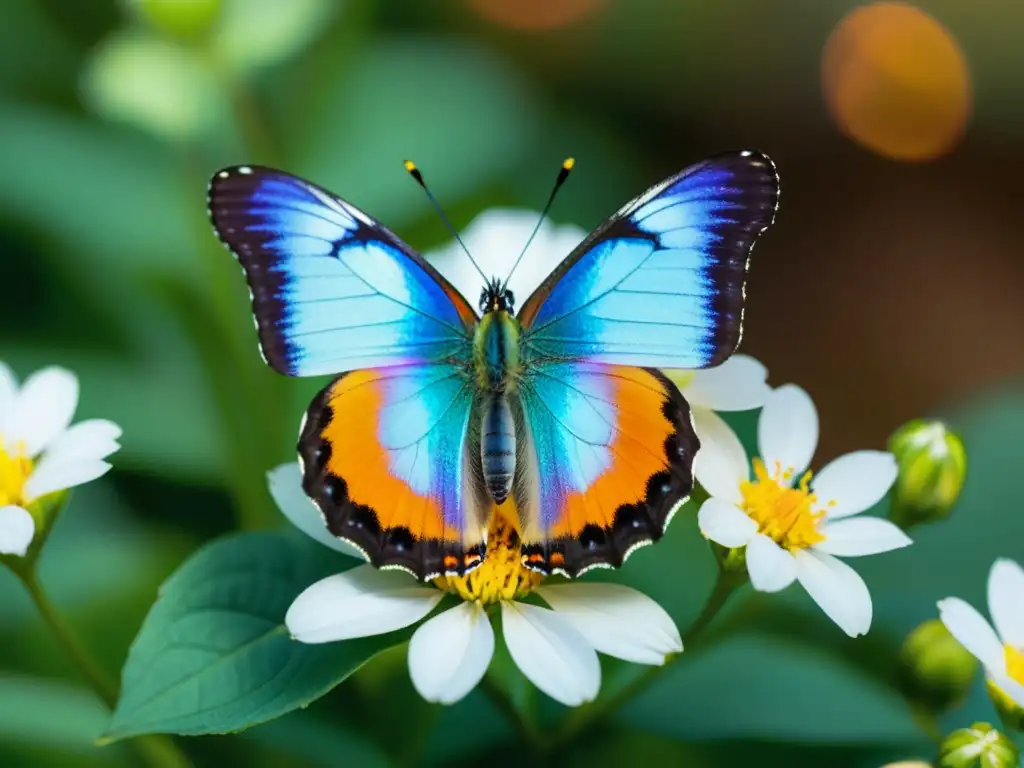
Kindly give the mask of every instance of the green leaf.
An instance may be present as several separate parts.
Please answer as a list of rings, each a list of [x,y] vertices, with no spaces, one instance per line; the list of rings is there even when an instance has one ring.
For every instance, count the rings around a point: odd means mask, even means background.
[[[731,740],[698,744],[681,742],[646,732],[622,729],[606,729],[575,745],[566,755],[568,768],[602,765],[636,764],[641,765],[682,765],[688,768],[747,768],[751,766],[827,766],[831,768],[876,768],[881,765],[914,754],[913,748],[867,745],[820,745],[748,740]],[[926,747],[922,754],[930,754]]]
[[[757,738],[825,744],[832,743],[912,744],[921,740],[921,735],[905,703],[895,691],[859,672],[857,668],[811,645],[783,643],[771,637],[751,635],[729,638],[701,653],[689,664],[685,654],[649,691],[626,707],[621,717],[632,726],[686,740]]]
[[[383,650],[408,639],[410,630],[345,642],[307,646],[291,639],[282,621],[291,602],[307,585],[352,565],[353,561],[290,532],[241,534],[215,541],[196,552],[163,586],[130,651],[123,671],[121,696],[106,736],[113,740],[144,733],[210,734],[236,731],[283,715],[318,699]]]
[[[201,55],[191,49],[140,30],[112,33],[101,43],[86,66],[82,87],[86,99],[97,113],[113,120],[135,125],[167,140],[195,140],[207,136],[227,120],[226,96],[215,74]]]
[[[95,749],[94,741],[102,731],[108,716],[103,704],[96,696],[83,688],[66,683],[17,675],[2,675],[0,681],[0,740],[34,744],[71,751],[90,752]]]
[[[6,347],[3,358],[23,380],[33,371],[57,362],[75,372],[80,382],[82,400],[75,420],[95,417],[111,419],[123,428],[122,448],[111,460],[115,467],[130,467],[210,481],[221,477],[225,467],[224,435],[219,431],[219,420],[204,381],[198,375],[188,353],[165,336],[161,350],[166,356],[155,359],[150,363],[135,363],[95,352],[22,345]]]
[[[339,764],[356,765],[366,768],[385,768],[396,763],[375,744],[348,724],[332,722],[323,717],[317,717],[307,712],[294,712],[282,718],[246,731],[242,738],[293,758],[300,758],[314,765],[330,766]]]
[[[190,200],[199,208],[204,196],[183,186],[188,181],[179,158],[162,145],[135,131],[122,130],[36,108],[9,104],[0,105],[0,141],[4,147],[5,171],[0,177],[0,208],[44,232],[60,246],[57,254],[74,276],[97,288],[126,274],[139,274],[160,265],[192,278],[199,277],[201,261],[187,226]],[[55,200],[55,190],[60,190],[59,201]]]
[[[422,193],[401,169],[400,161],[410,157],[421,167],[433,191],[445,202],[479,190],[488,180],[514,170],[531,153],[531,142],[539,135],[541,122],[536,99],[519,74],[485,49],[453,41],[423,38],[377,40],[361,55],[357,66],[322,80],[324,87],[308,110],[317,120],[293,121],[285,144],[296,149],[295,171],[335,191],[394,227],[430,211]],[[353,105],[373,104],[373,109],[353,109]]]
[[[299,52],[308,45],[330,25],[333,17],[339,10],[339,4],[330,0],[295,0],[285,3],[274,0],[226,0],[223,4],[220,20],[214,35],[212,49],[217,58],[232,70],[241,73],[278,63]]]

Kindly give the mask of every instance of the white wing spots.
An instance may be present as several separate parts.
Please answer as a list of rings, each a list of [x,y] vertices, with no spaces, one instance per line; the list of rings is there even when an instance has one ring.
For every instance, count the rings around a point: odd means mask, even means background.
[[[230,177],[229,176],[229,172],[226,170],[222,170],[217,174],[218,178],[222,178],[222,179]]]
[[[250,175],[252,172],[252,168],[248,166],[241,166],[237,169],[240,174],[246,175]]]

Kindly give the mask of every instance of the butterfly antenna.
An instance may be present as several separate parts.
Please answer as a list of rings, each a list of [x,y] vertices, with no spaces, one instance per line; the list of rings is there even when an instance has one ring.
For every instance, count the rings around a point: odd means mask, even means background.
[[[415,164],[409,160],[404,161],[405,170],[411,175],[422,188],[444,224],[467,256],[480,275],[486,285],[489,279],[474,259],[455,228],[445,214],[439,203],[426,185],[423,176]]]
[[[557,193],[568,177],[575,164],[575,159],[569,156],[562,164],[552,190],[534,229],[530,235],[520,254],[514,263],[508,275],[504,281],[504,286],[507,288],[509,281],[528,249],[539,230],[552,205]]]

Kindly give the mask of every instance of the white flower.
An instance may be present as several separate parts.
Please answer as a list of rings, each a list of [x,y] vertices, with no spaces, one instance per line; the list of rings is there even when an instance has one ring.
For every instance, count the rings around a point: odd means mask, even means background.
[[[882,499],[897,477],[897,465],[891,453],[876,451],[859,451],[842,456],[827,465],[813,480],[807,470],[817,445],[819,417],[808,394],[795,385],[786,385],[771,392],[759,417],[758,436],[760,458],[755,458],[753,480],[744,448],[731,430],[722,437],[733,442],[714,462],[699,462],[697,477],[710,496],[698,513],[700,529],[707,538],[729,548],[746,547],[746,564],[753,588],[765,592],[780,591],[797,579],[828,616],[851,637],[865,634],[870,628],[873,607],[868,589],[858,574],[835,556],[849,557],[881,553],[909,545],[910,537],[889,521],[872,517],[849,519]]]
[[[703,465],[735,464],[746,459],[745,454],[735,452],[739,442],[730,426],[715,411],[744,411],[762,407],[771,391],[767,381],[767,370],[759,361],[748,355],[736,354],[715,368],[699,370],[669,370],[663,371],[678,387],[690,406],[694,428],[700,440],[700,448],[694,461],[694,472],[699,480]]]
[[[540,217],[540,213],[527,210],[495,208],[479,214],[460,235],[468,250],[486,276],[505,279],[529,238]],[[515,308],[519,308],[532,292],[571,252],[587,235],[586,231],[574,225],[556,225],[545,219],[508,284],[516,299]],[[474,306],[483,286],[481,277],[457,242],[453,241],[442,248],[427,253],[426,257]]]
[[[86,483],[106,473],[111,467],[104,459],[119,449],[120,428],[108,420],[92,419],[70,426],[78,399],[78,382],[74,374],[62,368],[50,367],[33,373],[20,388],[10,368],[0,362],[0,554],[25,555],[35,534],[36,521],[32,513],[39,499],[55,492]]]
[[[682,651],[682,641],[673,620],[655,601],[629,587],[605,583],[571,583],[543,586],[541,575],[522,567],[513,527],[515,511],[507,512],[508,504],[493,511],[488,538],[488,556],[478,568],[465,577],[439,577],[430,585],[419,583],[403,572],[378,570],[369,565],[361,565],[313,584],[298,596],[288,610],[285,621],[293,637],[304,643],[321,643],[377,635],[408,627],[425,619],[448,593],[464,601],[424,621],[415,631],[409,644],[408,661],[412,683],[426,700],[448,704],[459,701],[480,682],[491,661],[496,642],[487,609],[500,605],[503,637],[512,658],[530,681],[553,699],[572,707],[596,698],[601,676],[597,651],[640,664],[663,664],[667,656]],[[272,472],[273,495],[286,515],[301,529],[323,542],[318,530],[324,526],[317,510],[300,491],[298,466],[289,463]],[[520,601],[530,591],[539,595],[550,608]],[[285,484],[294,485],[293,491],[284,492]]]
[[[1009,559],[997,559],[990,570],[987,587],[987,602],[994,629],[977,610],[961,599],[952,597],[939,601],[940,618],[952,635],[981,662],[991,683],[995,685],[1019,707],[1024,708],[1024,568]]]

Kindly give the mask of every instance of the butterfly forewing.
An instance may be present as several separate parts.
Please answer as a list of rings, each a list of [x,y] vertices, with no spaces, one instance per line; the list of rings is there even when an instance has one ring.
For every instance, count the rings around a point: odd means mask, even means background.
[[[217,234],[239,258],[249,283],[261,346],[268,363],[280,373],[297,376],[345,373],[322,391],[309,407],[298,444],[305,490],[320,509],[331,532],[359,547],[376,566],[404,568],[423,579],[441,572],[460,573],[478,563],[483,553],[483,534],[475,499],[475,475],[462,458],[469,454],[467,432],[474,396],[466,374],[472,358],[471,336],[477,315],[460,294],[425,261],[387,229],[351,205],[314,184],[271,168],[240,166],[221,170],[211,180],[209,209]]]
[[[698,163],[636,197],[586,239],[526,301],[518,317],[523,327],[520,415],[528,433],[515,485],[530,565],[542,571],[561,571],[574,575],[598,565],[618,566],[635,547],[659,539],[676,506],[692,491],[692,463],[699,445],[687,403],[674,385],[652,368],[702,368],[718,365],[731,355],[741,338],[746,272],[749,254],[759,234],[773,222],[778,199],[778,180],[772,160],[755,151],[735,152]]]

